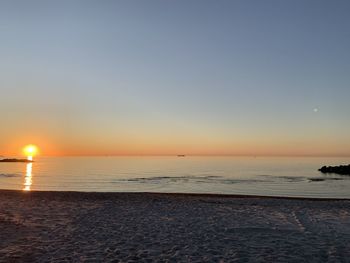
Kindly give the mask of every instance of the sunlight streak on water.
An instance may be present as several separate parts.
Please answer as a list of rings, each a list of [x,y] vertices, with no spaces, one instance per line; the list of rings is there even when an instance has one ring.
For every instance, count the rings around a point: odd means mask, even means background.
[[[23,183],[24,187],[23,190],[25,191],[29,191],[31,190],[32,182],[33,184],[32,177],[32,167],[33,163],[27,163],[26,168],[26,173],[24,179],[24,185]]]

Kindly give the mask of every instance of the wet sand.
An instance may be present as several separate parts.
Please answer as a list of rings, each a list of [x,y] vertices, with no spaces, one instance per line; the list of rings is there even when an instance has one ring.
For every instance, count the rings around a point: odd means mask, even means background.
[[[350,200],[321,200],[208,195],[162,194],[140,193],[89,193],[67,192],[25,192],[0,190],[0,262],[161,262],[350,262]]]

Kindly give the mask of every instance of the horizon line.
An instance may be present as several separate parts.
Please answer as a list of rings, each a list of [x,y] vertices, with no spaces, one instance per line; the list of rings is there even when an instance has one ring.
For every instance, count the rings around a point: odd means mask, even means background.
[[[251,157],[255,158],[260,157],[306,157],[312,158],[319,157],[332,157],[336,158],[337,157],[350,158],[350,154],[57,154],[49,155],[41,154],[36,157],[46,157]],[[20,156],[18,155],[4,155],[0,154],[0,157],[7,157]]]

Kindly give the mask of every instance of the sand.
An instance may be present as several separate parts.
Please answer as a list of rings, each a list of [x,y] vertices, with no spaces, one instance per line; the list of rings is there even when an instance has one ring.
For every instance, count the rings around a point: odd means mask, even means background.
[[[350,200],[313,200],[232,196],[130,193],[100,193],[0,191],[0,262],[350,262]]]

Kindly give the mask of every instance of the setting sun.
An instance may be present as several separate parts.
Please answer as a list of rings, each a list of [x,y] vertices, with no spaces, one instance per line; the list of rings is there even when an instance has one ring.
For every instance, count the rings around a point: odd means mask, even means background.
[[[24,147],[23,151],[26,156],[27,156],[28,160],[32,160],[33,156],[35,156],[38,152],[38,147],[34,145],[28,145]]]

